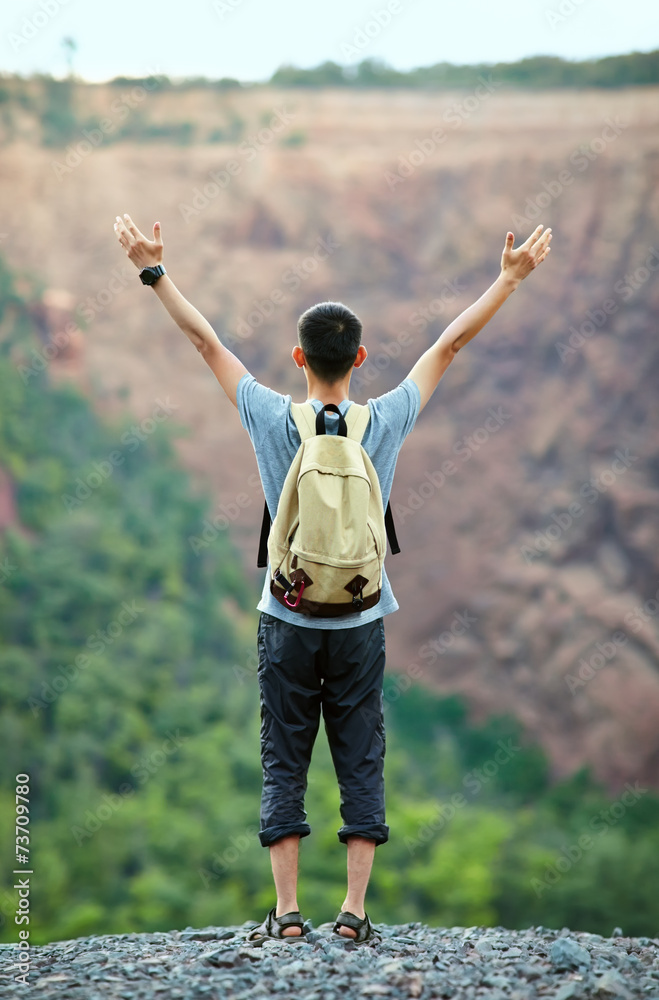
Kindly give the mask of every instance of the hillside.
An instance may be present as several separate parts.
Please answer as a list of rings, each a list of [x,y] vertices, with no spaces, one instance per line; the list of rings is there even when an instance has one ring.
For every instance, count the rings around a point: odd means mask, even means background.
[[[658,477],[656,423],[659,356],[653,322],[659,308],[658,90],[507,92],[485,77],[462,93],[363,90],[162,91],[104,86],[76,88],[73,125],[63,146],[47,145],[30,102],[14,111],[0,160],[2,248],[17,268],[37,270],[51,286],[42,314],[44,339],[63,331],[75,312],[84,333],[70,331],[51,368],[80,382],[100,412],[115,415],[127,407],[141,422],[166,398],[174,419],[191,429],[176,447],[199,482],[213,489],[219,522],[240,548],[246,577],[256,586],[255,556],[262,505],[254,457],[239,419],[197,354],[159,308],[115,243],[113,216],[127,210],[144,229],[160,218],[171,277],[223,335],[236,335],[235,350],[257,378],[301,401],[305,389],[290,358],[298,313],[327,297],[344,301],[361,317],[370,358],[353,396],[359,403],[394,386],[445,325],[495,278],[506,229],[523,239],[539,220],[554,229],[553,255],[451,366],[400,455],[393,495],[402,552],[387,564],[402,611],[388,623],[389,666],[445,693],[466,694],[476,719],[509,710],[545,749],[559,778],[586,764],[615,792],[631,779],[657,787],[659,770]],[[0,514],[11,520],[11,484],[5,477]],[[312,257],[321,240],[331,250],[320,264]],[[450,626],[466,619],[470,626],[460,635]]]

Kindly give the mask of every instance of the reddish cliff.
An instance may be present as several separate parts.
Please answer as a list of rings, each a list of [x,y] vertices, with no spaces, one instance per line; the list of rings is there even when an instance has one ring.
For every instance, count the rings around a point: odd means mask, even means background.
[[[360,402],[395,385],[444,326],[494,279],[506,230],[524,238],[539,220],[554,229],[552,256],[452,364],[401,453],[392,497],[403,551],[387,564],[402,611],[391,619],[388,632],[389,667],[403,672],[416,664],[425,684],[466,694],[477,718],[499,711],[513,712],[549,753],[557,776],[588,762],[613,790],[629,779],[659,784],[659,468],[657,445],[659,355],[655,328],[659,305],[659,135],[657,90],[526,94],[506,92],[493,83],[470,95],[376,91],[151,93],[140,110],[151,121],[197,120],[199,139],[236,116],[244,120],[239,140],[183,146],[102,141],[62,172],[71,153],[16,141],[4,150],[0,204],[14,261],[40,269],[50,284],[71,290],[87,332],[86,371],[100,407],[111,413],[126,406],[120,390],[128,386],[132,412],[145,417],[164,393],[193,433],[178,445],[186,464],[212,489],[221,524],[228,524],[252,579],[262,498],[254,477],[256,463],[240,420],[194,349],[167,318],[114,242],[113,216],[126,210],[148,231],[156,218],[162,222],[167,267],[180,288],[205,314],[259,379],[302,400],[305,388],[290,358],[298,313],[318,300],[344,300],[363,320],[369,360],[353,392]],[[101,118],[113,96],[103,88],[89,88],[87,116]],[[69,360],[82,380],[80,350]]]

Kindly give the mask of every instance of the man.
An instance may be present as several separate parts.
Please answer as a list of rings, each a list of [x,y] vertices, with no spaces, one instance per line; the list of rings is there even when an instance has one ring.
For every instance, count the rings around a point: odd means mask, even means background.
[[[297,904],[298,840],[310,833],[304,806],[308,767],[322,712],[341,794],[342,826],[337,835],[347,846],[348,889],[333,931],[362,943],[375,933],[363,906],[376,846],[388,840],[389,829],[385,822],[383,766],[385,751],[382,686],[385,659],[384,616],[399,608],[383,569],[381,600],[370,609],[330,619],[298,614],[283,606],[271,595],[269,566],[261,598],[258,634],[263,779],[260,842],[269,849],[278,902],[251,937],[303,937],[305,925]],[[259,384],[237,357],[223,345],[208,322],[180,293],[163,268],[163,243],[159,222],[153,225],[153,241],[146,238],[127,215],[116,220],[115,229],[119,242],[172,317],[210,367],[251,436],[270,514],[274,517],[286,473],[300,445],[300,436],[290,411],[291,399]],[[501,273],[489,289],[449,325],[397,388],[369,402],[370,418],[361,442],[377,472],[386,509],[399,449],[456,353],[483,328],[519,284],[550,253],[551,230],[540,225],[520,247],[514,250],[514,235],[508,232],[501,260]],[[306,374],[307,397],[317,413],[325,404],[335,404],[344,418],[349,406],[349,387],[352,370],[361,366],[367,357],[360,320],[342,303],[324,302],[306,311],[298,320],[298,345],[292,349],[293,362]],[[326,413],[327,433],[336,433],[339,414]]]

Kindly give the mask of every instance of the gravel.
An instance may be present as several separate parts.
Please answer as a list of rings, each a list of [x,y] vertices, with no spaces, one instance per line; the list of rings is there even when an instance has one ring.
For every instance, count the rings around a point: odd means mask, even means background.
[[[332,923],[310,928],[304,940],[247,942],[247,935],[257,922],[253,921],[234,927],[211,927],[163,933],[92,936],[30,948],[29,986],[15,980],[11,965],[19,957],[15,945],[0,945],[0,997],[79,1000],[226,1000],[332,1000],[375,997],[427,1000],[614,1000],[659,999],[659,938],[627,938],[618,927],[609,939],[596,934],[538,927],[515,931],[499,927],[435,928],[416,923],[401,925],[376,925],[380,938],[360,945],[332,934]]]

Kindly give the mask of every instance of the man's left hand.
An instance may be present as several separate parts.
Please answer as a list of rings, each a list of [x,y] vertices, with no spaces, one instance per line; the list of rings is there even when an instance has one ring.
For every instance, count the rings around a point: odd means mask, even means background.
[[[117,215],[114,229],[119,242],[129,258],[139,270],[145,267],[154,266],[161,263],[163,258],[163,244],[160,226],[160,222],[155,222],[153,228],[154,239],[150,240],[144,236],[132,221],[129,215],[125,214],[123,219]]]

